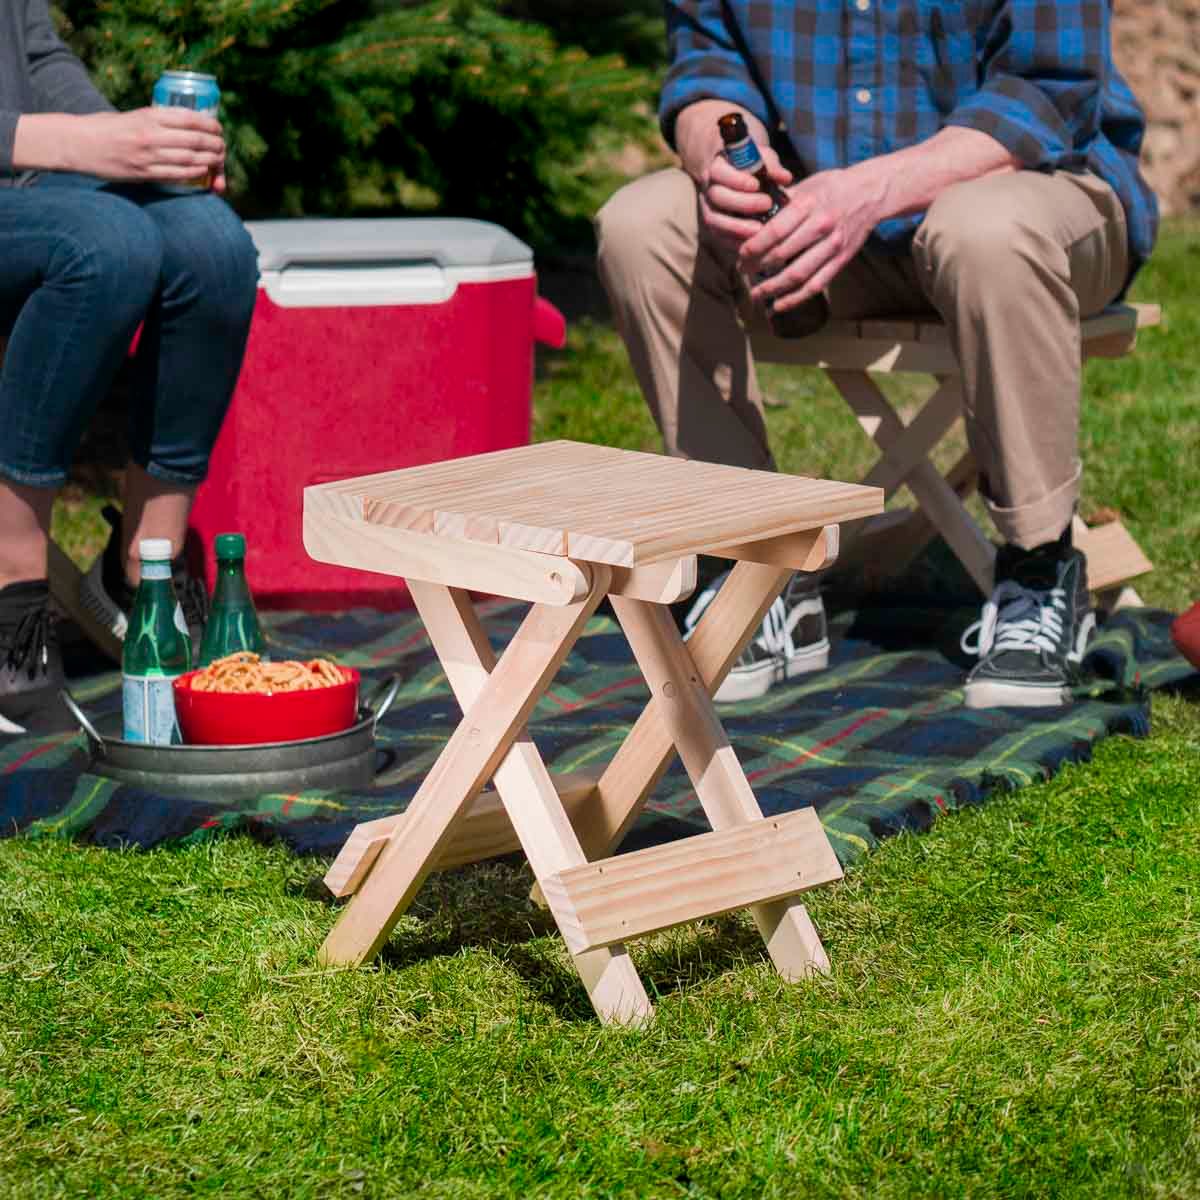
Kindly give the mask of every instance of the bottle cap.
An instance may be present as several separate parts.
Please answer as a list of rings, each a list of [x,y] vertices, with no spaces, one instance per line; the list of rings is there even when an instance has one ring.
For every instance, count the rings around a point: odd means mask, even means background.
[[[214,542],[215,555],[218,559],[229,558],[240,558],[245,556],[245,536],[240,533],[224,533],[216,535]]]
[[[146,538],[139,541],[139,555],[142,560],[161,561],[169,561],[172,556],[171,540],[163,538]]]

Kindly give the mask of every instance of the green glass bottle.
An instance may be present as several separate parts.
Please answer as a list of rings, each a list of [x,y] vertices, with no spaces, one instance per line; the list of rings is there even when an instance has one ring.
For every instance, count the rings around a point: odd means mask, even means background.
[[[217,573],[212,602],[199,652],[199,667],[207,666],[216,659],[240,650],[263,654],[264,640],[244,570],[245,538],[241,533],[226,533],[215,536],[214,546],[217,563]]]
[[[122,664],[123,736],[126,741],[154,744],[173,744],[181,741],[174,703],[173,679],[191,668],[191,649],[187,626],[172,581],[170,540],[157,538],[140,540],[141,576],[123,645]]]

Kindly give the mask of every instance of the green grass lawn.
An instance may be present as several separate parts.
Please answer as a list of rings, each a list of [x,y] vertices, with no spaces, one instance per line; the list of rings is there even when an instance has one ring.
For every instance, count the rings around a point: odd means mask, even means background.
[[[893,838],[837,885],[810,893],[810,908],[834,963],[830,978],[790,987],[778,981],[748,920],[734,916],[637,942],[633,955],[657,1003],[657,1020],[640,1032],[600,1028],[546,916],[527,902],[528,871],[507,860],[433,878],[372,968],[321,972],[313,958],[334,914],[304,894],[321,865],[239,838],[136,855],[54,842],[0,841],[0,1196],[467,1197],[1200,1196],[1200,706],[1196,694],[1154,697],[1152,736],[1101,742],[1091,763],[937,824],[931,834]],[[1163,303],[1168,325],[1146,334],[1134,359],[1090,364],[1085,412],[1085,507],[1117,509],[1157,566],[1138,586],[1147,602],[1177,609],[1199,592],[1200,306],[1193,293],[1200,248],[1180,225],[1169,231],[1134,296]],[[597,323],[574,328],[569,353],[550,358],[536,389],[537,432],[653,449],[657,442],[613,333]],[[811,372],[765,369],[773,431],[784,468],[856,478],[871,454],[841,401]]]

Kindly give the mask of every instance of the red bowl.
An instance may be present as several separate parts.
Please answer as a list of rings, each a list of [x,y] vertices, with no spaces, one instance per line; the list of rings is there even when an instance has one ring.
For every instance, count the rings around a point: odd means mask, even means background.
[[[274,693],[237,693],[193,690],[190,683],[199,671],[190,671],[173,681],[176,711],[184,743],[208,745],[251,745],[294,741],[341,732],[354,724],[357,715],[360,674],[355,668],[341,667],[347,678],[343,683],[318,688]]]

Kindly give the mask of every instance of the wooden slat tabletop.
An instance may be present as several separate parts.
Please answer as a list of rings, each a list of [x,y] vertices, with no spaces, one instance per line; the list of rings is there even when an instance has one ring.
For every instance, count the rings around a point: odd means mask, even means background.
[[[305,488],[305,506],[369,524],[567,556],[581,560],[631,566],[856,519],[883,511],[883,493],[877,488],[685,460],[570,441],[537,444]]]

